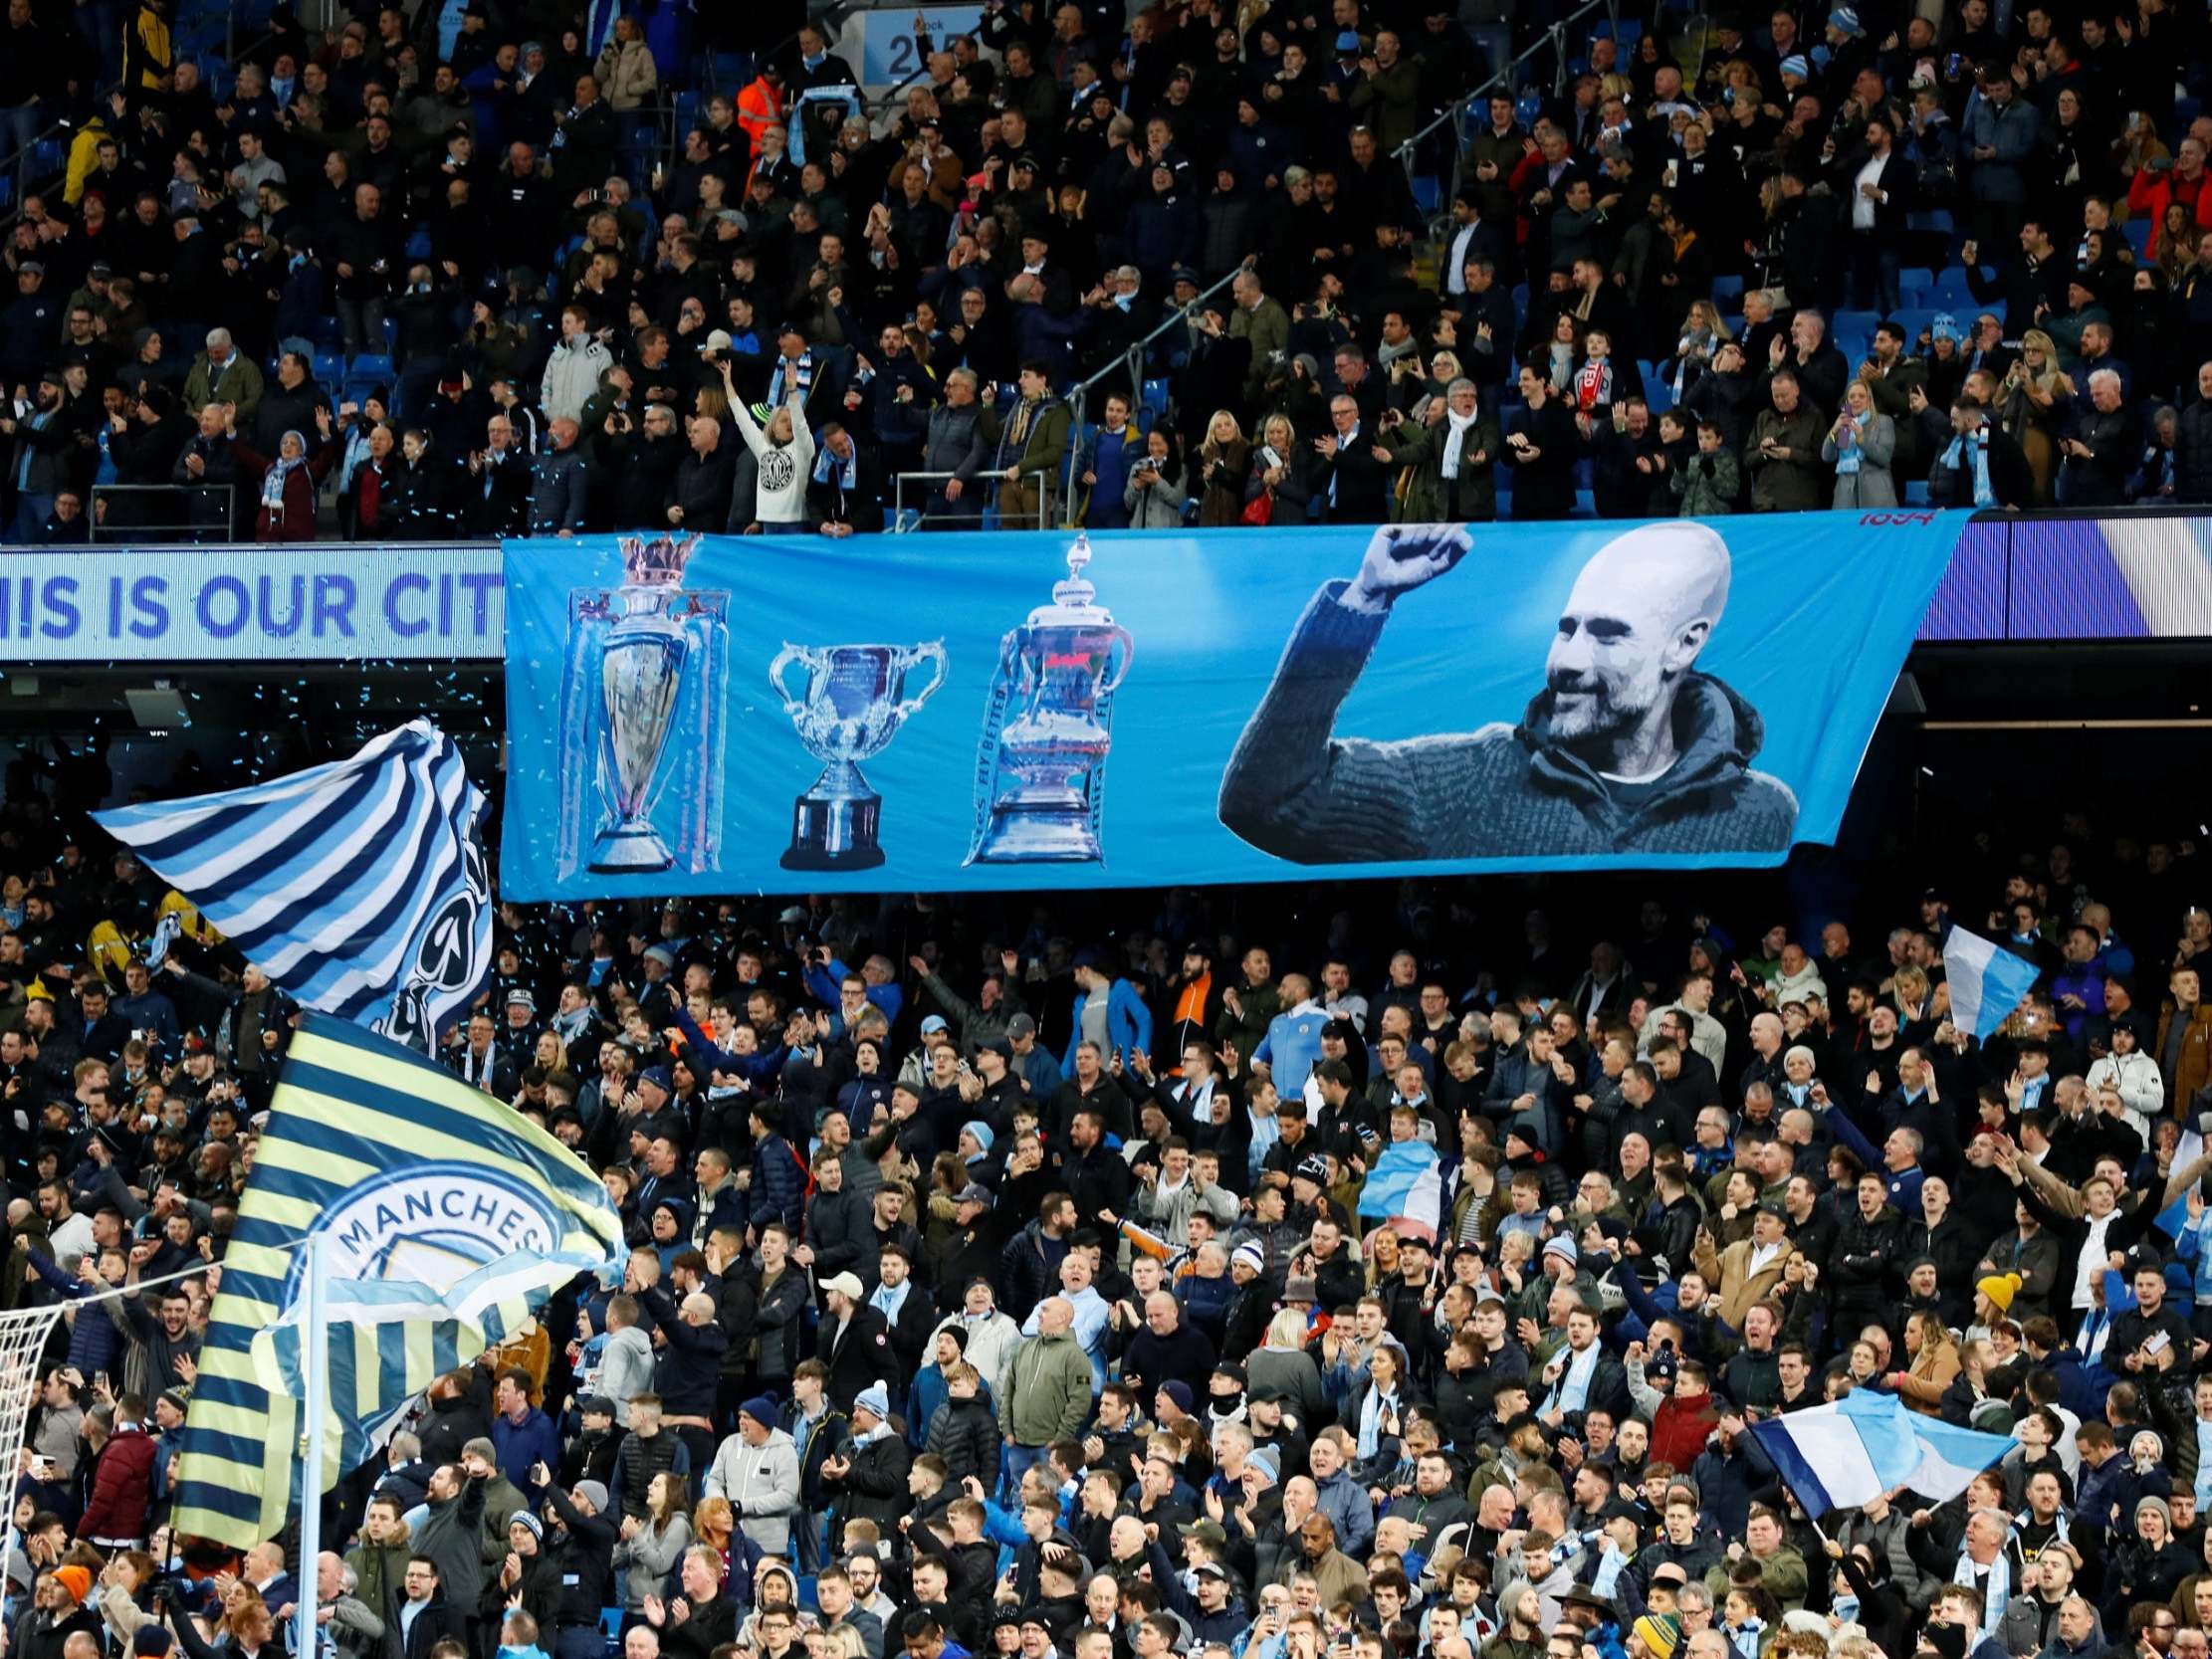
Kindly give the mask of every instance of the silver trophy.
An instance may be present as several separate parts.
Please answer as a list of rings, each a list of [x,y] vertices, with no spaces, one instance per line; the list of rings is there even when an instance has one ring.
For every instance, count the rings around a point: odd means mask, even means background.
[[[704,658],[709,682],[719,679],[728,594],[687,591],[680,586],[685,565],[701,538],[623,537],[625,579],[621,586],[572,593],[569,689],[564,712],[575,737],[583,737],[590,723],[602,726],[600,741],[572,741],[565,748],[594,757],[595,821],[586,868],[602,874],[654,874],[674,868],[679,856],[655,820],[661,804],[658,772],[689,684],[703,677],[688,672]],[[713,864],[712,772],[705,792],[688,786],[671,811],[694,870]],[[713,684],[698,685],[692,722],[708,753],[719,696]]]
[[[1092,556],[1086,534],[1079,534],[1065,556],[1069,575],[1052,588],[1052,602],[1032,610],[1025,624],[1005,633],[989,697],[977,781],[977,824],[967,863],[1096,862],[1102,860],[1103,766],[1111,744],[1111,701],[1133,662],[1133,639],[1095,599],[1095,590],[1083,573]]]
[[[854,870],[878,867],[885,861],[879,840],[881,801],[859,770],[859,763],[879,753],[903,724],[944,684],[949,662],[941,641],[912,646],[848,645],[814,648],[786,643],[769,667],[769,678],[804,746],[825,767],[808,790],[795,799],[791,842],[779,861],[784,868],[798,870]],[[918,696],[905,696],[908,674],[925,661],[935,665],[935,674]],[[796,663],[805,676],[797,695],[785,682],[786,671]]]

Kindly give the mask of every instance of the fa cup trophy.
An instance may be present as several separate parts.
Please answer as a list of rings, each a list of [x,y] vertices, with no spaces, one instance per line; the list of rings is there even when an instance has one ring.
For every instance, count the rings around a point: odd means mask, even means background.
[[[976,828],[967,863],[1092,862],[1102,860],[1103,767],[1110,746],[1111,703],[1133,660],[1132,638],[1095,599],[1095,590],[1083,573],[1092,556],[1085,533],[1080,533],[1066,555],[1069,576],[1053,586],[1051,603],[1032,610],[1025,624],[1005,633],[990,693],[978,771]]]
[[[885,858],[878,839],[882,800],[860,772],[858,763],[880,753],[900,726],[943,685],[949,663],[941,641],[912,646],[848,645],[814,648],[786,643],[769,667],[769,677],[804,746],[825,767],[809,789],[795,799],[791,842],[779,861],[784,868],[796,870],[858,870],[880,866]],[[924,662],[934,664],[934,674],[917,696],[905,696],[907,676]],[[785,682],[786,671],[796,663],[804,674],[796,694]]]
[[[700,536],[623,537],[625,576],[620,587],[577,590],[570,595],[569,657],[563,686],[562,876],[575,874],[587,820],[590,826],[584,868],[603,874],[650,875],[684,864],[693,873],[714,869],[718,856],[720,764],[715,732],[726,666],[727,592],[685,591],[680,582]],[[681,748],[692,757],[674,779],[660,780],[660,761],[679,727],[686,733]]]

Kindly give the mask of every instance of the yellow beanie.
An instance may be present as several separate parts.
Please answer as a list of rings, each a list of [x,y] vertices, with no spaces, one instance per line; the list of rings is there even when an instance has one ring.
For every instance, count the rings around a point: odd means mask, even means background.
[[[1983,1277],[1976,1285],[1977,1292],[1988,1299],[2001,1314],[2009,1313],[2012,1302],[2024,1283],[2022,1276],[2017,1271]]]

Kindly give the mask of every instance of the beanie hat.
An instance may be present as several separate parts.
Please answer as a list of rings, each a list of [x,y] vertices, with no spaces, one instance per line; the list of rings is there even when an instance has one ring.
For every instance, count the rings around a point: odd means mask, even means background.
[[[1263,1247],[1255,1241],[1246,1241],[1235,1249],[1231,1257],[1231,1267],[1240,1262],[1249,1266],[1255,1274],[1263,1274],[1265,1270],[1265,1253]]]
[[[536,1538],[543,1539],[544,1533],[543,1523],[537,1515],[528,1510],[516,1510],[512,1515],[509,1523],[510,1527],[521,1525]]]
[[[1546,1257],[1559,1256],[1571,1264],[1579,1263],[1579,1251],[1575,1239],[1565,1234],[1554,1236],[1545,1242],[1541,1254]]]
[[[741,1406],[741,1414],[752,1417],[765,1427],[773,1429],[777,1425],[778,1415],[774,1400],[767,1394],[746,1399]]]
[[[159,1624],[147,1624],[139,1627],[132,1637],[132,1652],[136,1659],[164,1659],[171,1649],[171,1639],[167,1630]]]
[[[1828,21],[1830,26],[1837,29],[1848,37],[1856,37],[1865,33],[1858,11],[1850,6],[1840,6],[1831,11]]]
[[[1987,1298],[2000,1313],[2008,1313],[2015,1297],[2024,1284],[2023,1278],[2017,1271],[1983,1277],[1975,1284],[1977,1292]]]
[[[1675,1615],[1647,1613],[1635,1620],[1631,1633],[1641,1638],[1654,1659],[1671,1659],[1679,1640],[1680,1625]]]
[[[888,1390],[884,1383],[879,1380],[856,1393],[854,1401],[855,1410],[864,1409],[869,1411],[880,1421],[888,1420],[890,1413]]]
[[[68,1589],[75,1601],[82,1603],[88,1598],[92,1585],[92,1575],[86,1567],[72,1563],[58,1568],[53,1575],[56,1581]]]
[[[1273,1447],[1261,1446],[1250,1453],[1246,1460],[1247,1467],[1259,1469],[1269,1484],[1279,1484],[1281,1455]]]
[[[594,1513],[604,1515],[609,1501],[607,1488],[604,1484],[594,1480],[584,1480],[577,1483],[574,1492],[589,1503]]]
[[[1161,1389],[1186,1415],[1191,1412],[1194,1398],[1192,1390],[1187,1383],[1179,1379],[1172,1379],[1162,1384]]]
[[[1780,61],[1779,73],[1784,76],[1795,76],[1801,80],[1809,80],[1811,76],[1810,63],[1804,54],[1791,54]]]
[[[1955,342],[1961,340],[1963,336],[1955,314],[1946,311],[1936,313],[1930,324],[1931,339],[1949,339]]]

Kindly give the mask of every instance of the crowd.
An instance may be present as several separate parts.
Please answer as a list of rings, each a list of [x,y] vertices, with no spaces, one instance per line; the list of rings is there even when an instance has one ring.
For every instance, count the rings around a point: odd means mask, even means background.
[[[443,1050],[453,1072],[543,1125],[597,1169],[629,1232],[622,1282],[557,1293],[531,1334],[446,1376],[330,1506],[330,1555],[297,1563],[283,1537],[243,1555],[171,1531],[175,1454],[210,1299],[295,1010],[146,870],[76,821],[104,769],[88,750],[45,792],[15,775],[0,841],[0,1049],[9,1187],[6,1301],[62,1303],[16,1480],[10,1653],[41,1659],[272,1656],[305,1595],[345,1659],[2196,1659],[2212,1621],[2212,1227],[2199,1130],[2212,1100],[2212,933],[2193,842],[2071,836],[2045,853],[1983,853],[1944,882],[1806,927],[1665,895],[1576,918],[1416,888],[1235,928],[1226,894],[1110,895],[1067,930],[1054,902],[772,901],[499,909],[493,981]],[[1950,1503],[1899,1490],[1812,1525],[1752,1428],[1859,1388],[2017,1443]],[[2036,964],[2036,988],[1986,1043],[1950,1023],[1943,944],[1961,923]],[[1442,1184],[1433,1219],[1370,1202],[1369,1173],[1406,1141],[1433,1147]]]
[[[17,291],[0,317],[9,523],[18,542],[188,533],[201,540],[550,535],[620,526],[874,532],[896,505],[935,528],[1076,520],[1097,527],[1701,514],[1917,503],[2031,506],[2212,501],[2212,250],[2197,226],[2212,120],[2202,114],[2204,19],[2160,0],[2110,8],[1934,0],[1909,8],[1597,16],[1489,0],[1194,1],[1137,12],[1100,0],[995,0],[973,35],[912,43],[919,74],[871,113],[848,63],[811,27],[734,93],[699,89],[687,10],[652,4],[595,43],[573,4],[372,8],[319,36],[289,16],[234,69],[176,52],[164,0],[9,0],[0,99],[13,139],[71,119],[65,177],[22,200],[3,256]],[[1497,66],[1520,84],[1433,124]]]

